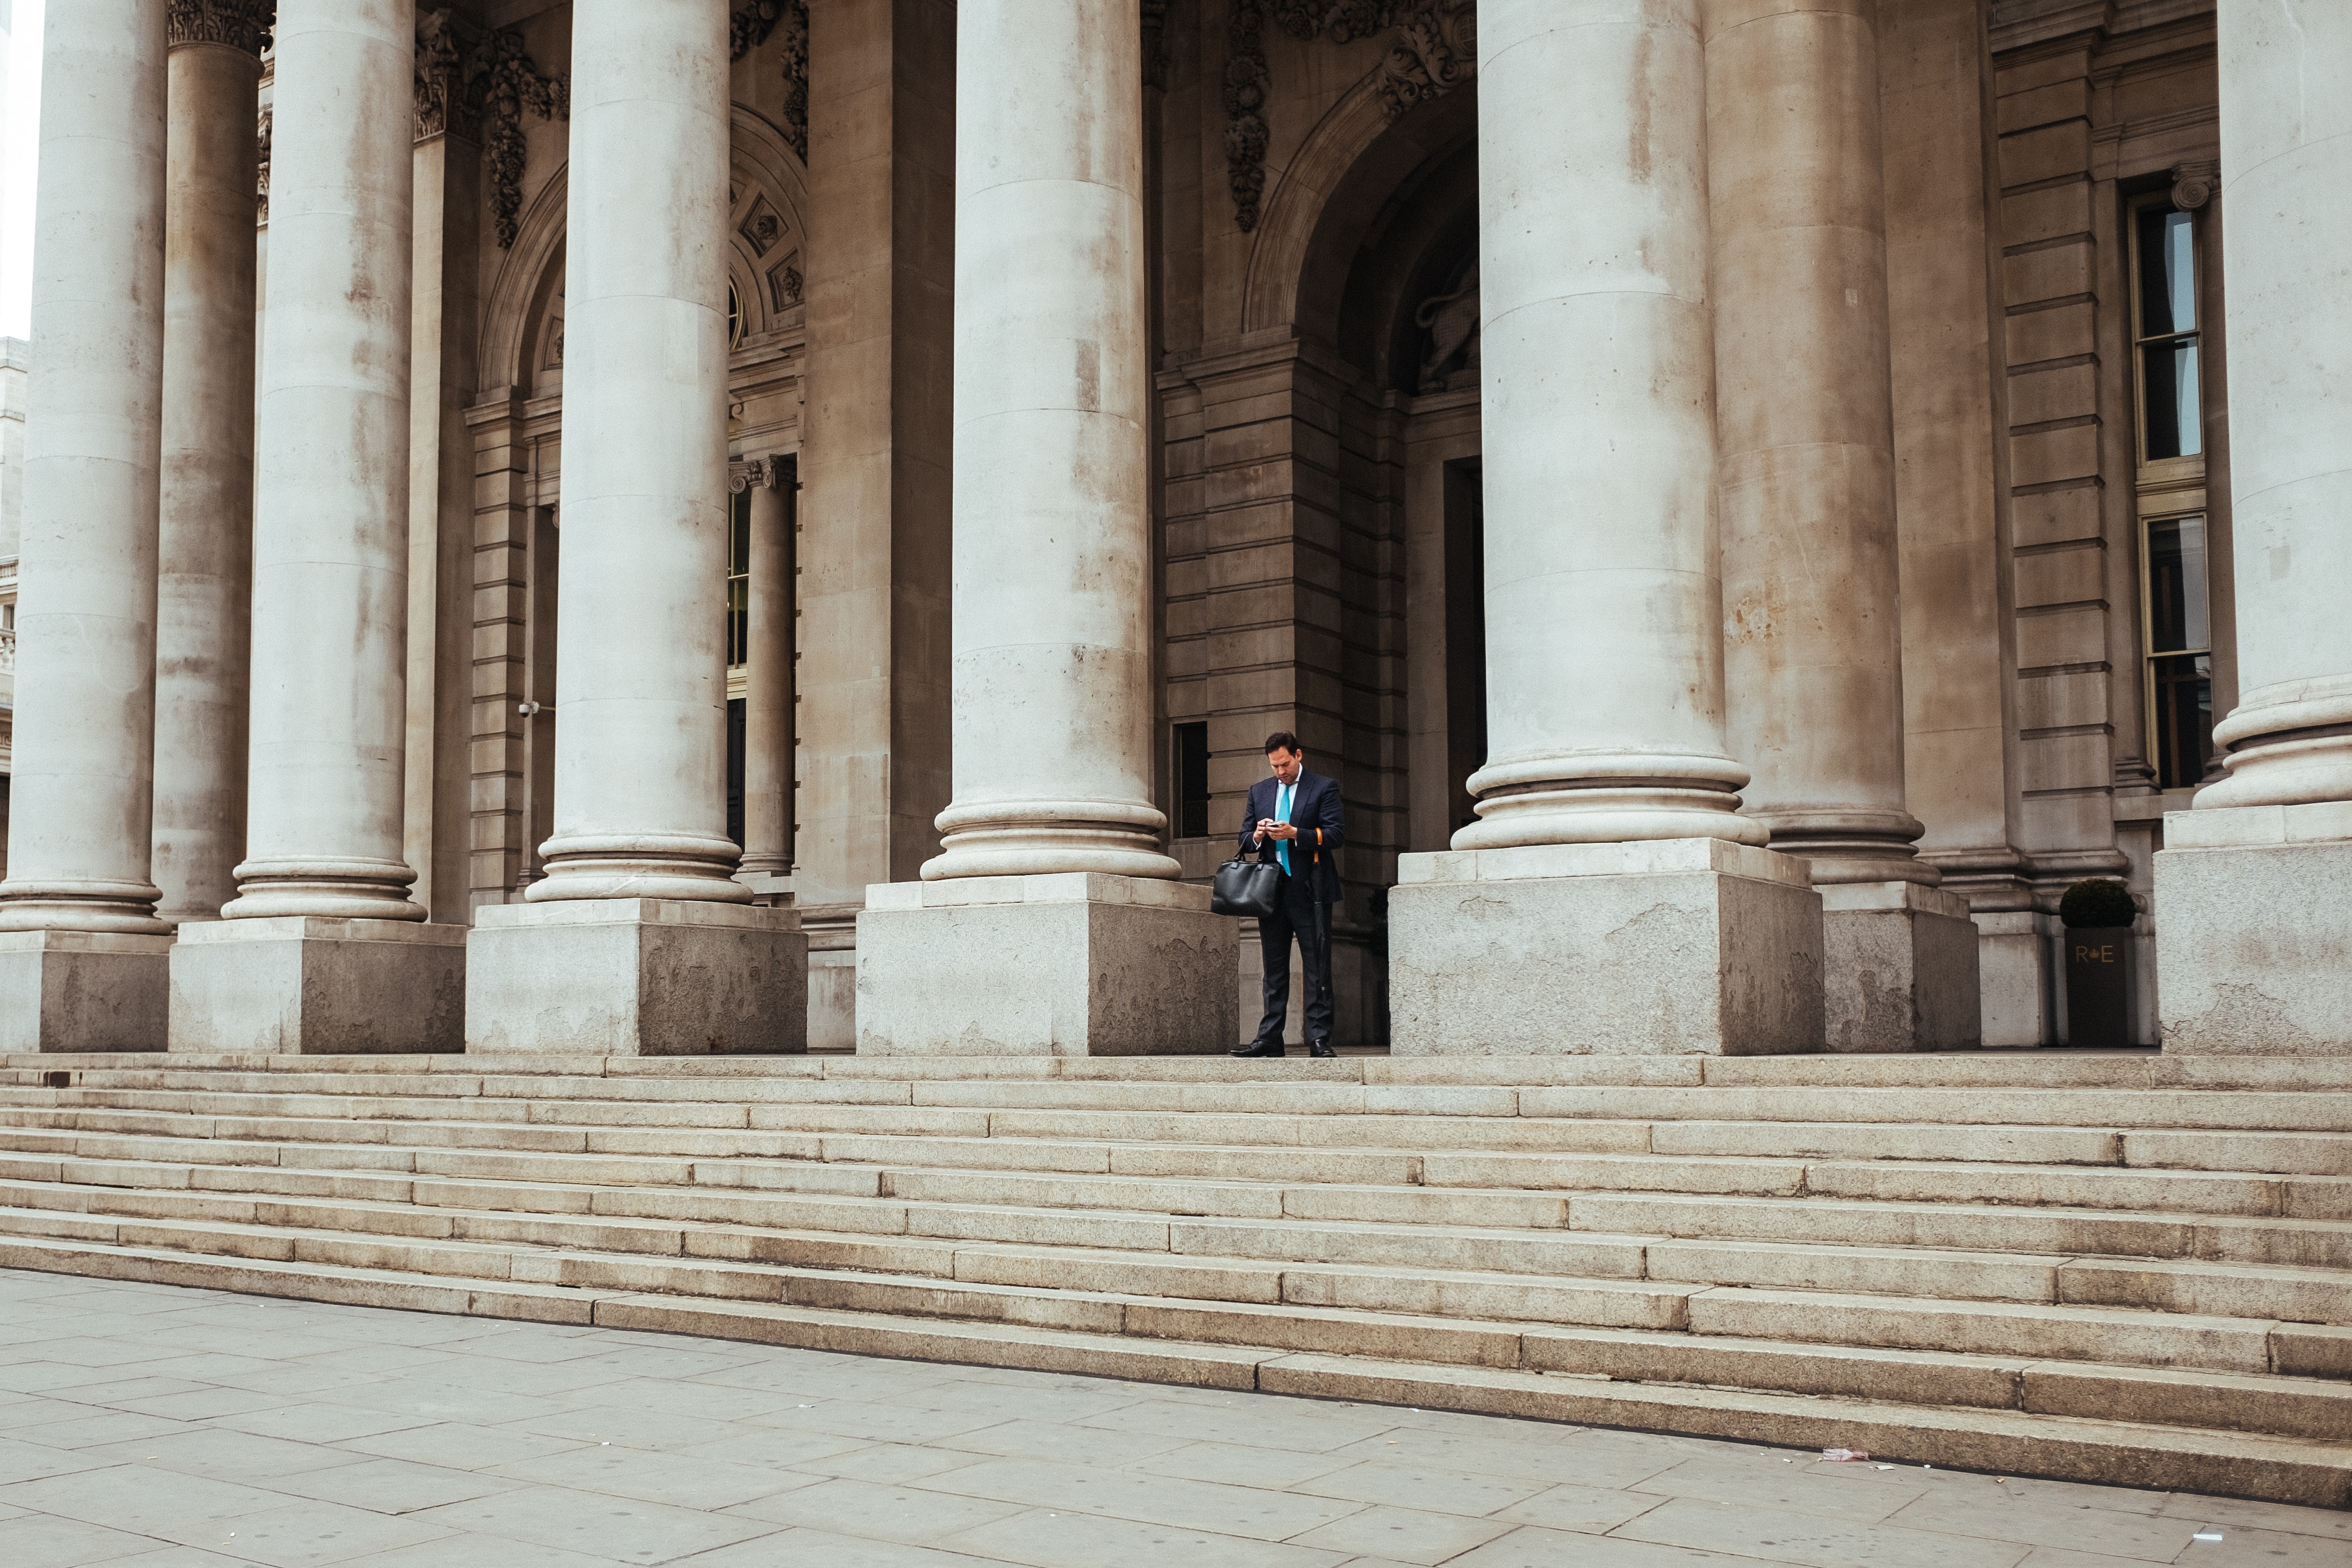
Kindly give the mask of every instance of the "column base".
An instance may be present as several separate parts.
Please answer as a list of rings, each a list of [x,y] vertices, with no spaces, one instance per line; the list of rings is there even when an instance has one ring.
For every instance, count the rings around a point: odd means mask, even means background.
[[[1907,880],[1822,886],[1823,916],[1825,1044],[1833,1052],[1895,1052],[1973,1048],[1982,1045],[1982,1011],[1978,930],[1965,898]]]
[[[1237,921],[1209,912],[1209,889],[1169,880],[1083,873],[970,878],[870,886],[856,924],[857,1049],[861,1055],[1109,1056],[1222,1053],[1236,1044]]]
[[[278,916],[193,922],[182,927],[170,960],[170,1048],[179,1052],[330,1055],[456,1052],[462,1043],[466,927],[401,921]]]
[[[2166,815],[2163,848],[2153,857],[2159,1035],[2167,1054],[2352,1056],[2352,801],[2306,805],[2207,808]]]
[[[794,909],[702,901],[614,899],[484,906],[467,942],[465,1047],[468,1052],[663,1056],[797,1053],[806,1048],[806,943]]]
[[[1403,855],[1390,901],[1391,1048],[1393,1055],[1763,1055],[1820,1051],[1824,1039],[1822,906],[1801,859],[1713,837]]]
[[[49,930],[0,931],[0,1054],[163,1051],[167,1038],[168,968],[174,941],[168,936]]]

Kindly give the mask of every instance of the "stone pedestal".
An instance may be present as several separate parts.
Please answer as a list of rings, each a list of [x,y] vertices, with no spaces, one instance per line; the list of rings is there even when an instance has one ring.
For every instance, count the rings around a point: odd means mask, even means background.
[[[348,1055],[458,1051],[462,1047],[466,928],[393,920],[281,916],[186,923],[170,958],[170,1047],[183,1052]]]
[[[173,942],[167,936],[58,930],[0,931],[0,1054],[163,1050],[166,1037],[167,971]]]
[[[467,945],[466,1047],[468,1051],[572,1053],[614,1056],[685,1056],[803,1052],[806,1042],[806,943],[794,910],[708,901],[620,898],[483,907]]]
[[[1390,902],[1391,1053],[1405,1055],[1761,1055],[1819,1051],[1823,1039],[1822,903],[1801,861],[1759,848],[1706,837],[1402,855]]]
[[[2165,816],[2165,848],[2154,856],[2159,1040],[2166,1053],[2352,1056],[2352,801],[2296,805],[2204,808]]]
[[[1210,913],[1206,887],[1098,873],[966,878],[871,886],[857,921],[857,1046],[860,1055],[985,1055],[1088,1056],[1223,1053],[1236,1037],[1236,921]]]
[[[1979,932],[1965,898],[1912,881],[1822,885],[1825,1040],[1828,1050],[1844,1052],[1888,1052],[1974,1048],[1982,1044]]]

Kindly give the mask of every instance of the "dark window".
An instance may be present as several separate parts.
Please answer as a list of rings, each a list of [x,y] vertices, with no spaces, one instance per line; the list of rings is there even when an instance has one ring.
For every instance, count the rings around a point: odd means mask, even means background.
[[[2155,520],[2147,524],[2147,658],[2152,720],[2151,748],[2161,790],[2192,787],[2201,779],[2212,751],[2211,665],[2205,521],[2200,515]]]
[[[2195,236],[2191,214],[2150,205],[2137,212],[2139,309],[2138,353],[2140,361],[2144,462],[2197,456],[2201,452],[2201,408],[2199,378],[2199,340],[2196,303]]]
[[[1208,725],[1204,722],[1185,722],[1173,726],[1173,755],[1176,837],[1199,837],[1210,835],[1210,807]]]
[[[747,663],[749,605],[749,552],[751,497],[748,489],[734,493],[730,499],[727,592],[727,662],[730,668]]]
[[[730,699],[727,704],[727,806],[729,836],[740,849],[745,842],[746,731],[746,701],[742,699]]]

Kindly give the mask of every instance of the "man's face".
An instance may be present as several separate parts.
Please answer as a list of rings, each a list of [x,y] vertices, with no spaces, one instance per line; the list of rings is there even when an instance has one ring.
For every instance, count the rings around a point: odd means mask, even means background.
[[[1303,764],[1303,752],[1278,749],[1268,753],[1268,758],[1275,778],[1280,783],[1286,785],[1296,784]]]

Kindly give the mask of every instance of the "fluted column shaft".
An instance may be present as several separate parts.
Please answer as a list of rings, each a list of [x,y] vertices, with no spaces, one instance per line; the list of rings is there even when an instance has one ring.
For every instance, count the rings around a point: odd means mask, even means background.
[[[1488,0],[1481,8],[1479,87],[1489,761],[1469,782],[1481,818],[1454,835],[1455,848],[1705,837],[1762,844],[1765,826],[1735,814],[1748,773],[1726,755],[1717,544],[1705,112],[1706,72],[1696,0]]]
[[[1727,703],[1733,749],[1752,770],[1746,807],[1771,827],[1773,847],[1810,858],[1816,883],[1938,879],[1911,847],[1924,829],[1906,810],[1889,330],[1874,0],[1706,0],[1706,104],[1716,317],[1717,430]]]
[[[746,684],[743,872],[783,875],[792,870],[795,746],[793,673],[794,598],[793,540],[789,495],[793,481],[781,458],[756,459],[748,479],[750,494],[749,588]]]
[[[248,1],[200,12],[207,26],[173,29],[169,58],[169,110],[153,849],[162,917],[172,922],[215,918],[236,892],[235,869],[245,852],[256,354],[255,110],[258,77],[258,7]]]
[[[267,335],[261,354],[254,534],[248,850],[226,916],[423,920],[405,890],[415,877],[403,858],[411,274],[413,8],[405,0],[280,0],[277,29]]]
[[[548,875],[527,890],[529,900],[647,898],[747,901],[751,891],[731,879],[739,852],[727,833],[723,584],[727,574],[726,377],[729,146],[728,6],[724,0],[581,0],[574,9],[561,558],[555,833],[543,847]]]
[[[2352,9],[2334,0],[2233,0],[2221,8],[2219,42],[2224,254],[2229,293],[2228,395],[2240,702],[2214,731],[2229,776],[2200,791],[2197,808],[2352,801],[2352,618],[2345,613],[2352,574],[2352,394],[2345,380],[2352,354],[2352,211],[2343,201],[2343,174],[2352,157],[2352,96],[2342,85],[2352,68]]]
[[[924,878],[1085,871],[1172,879],[1179,868],[1157,848],[1163,816],[1150,805],[1150,579],[1145,249],[1139,14],[1132,0],[965,0],[957,12],[957,194],[954,397],[953,802],[938,818],[944,852],[923,868]]]
[[[164,0],[79,0],[51,8],[47,23],[31,301],[37,384],[26,426],[8,881],[0,886],[0,929],[160,933],[151,866],[158,493],[163,380],[166,64]]]

